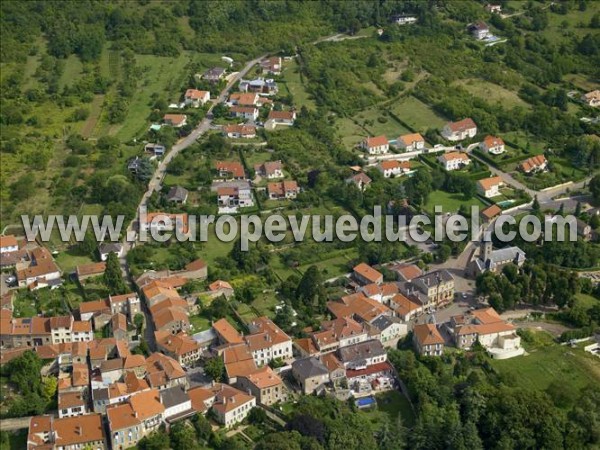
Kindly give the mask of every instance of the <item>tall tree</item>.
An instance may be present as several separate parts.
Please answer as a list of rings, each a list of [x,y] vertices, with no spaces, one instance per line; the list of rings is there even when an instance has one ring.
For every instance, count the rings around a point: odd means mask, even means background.
[[[106,267],[103,279],[104,283],[107,287],[111,295],[123,294],[127,292],[127,288],[123,277],[119,260],[115,252],[110,252],[106,261]]]

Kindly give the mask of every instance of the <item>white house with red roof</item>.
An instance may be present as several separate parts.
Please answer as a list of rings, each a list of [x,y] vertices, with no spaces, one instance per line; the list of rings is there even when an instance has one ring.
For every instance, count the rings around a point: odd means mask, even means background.
[[[438,161],[443,165],[445,170],[448,171],[457,170],[469,165],[471,161],[466,154],[458,152],[450,152],[439,156]]]
[[[380,162],[377,167],[379,171],[383,174],[385,178],[388,178],[402,175],[407,173],[411,171],[411,166],[410,161],[405,161],[389,160]]]
[[[441,134],[444,138],[450,141],[460,141],[465,139],[472,138],[477,134],[477,126],[474,121],[470,118],[466,118],[457,122],[448,122],[444,127]]]
[[[500,138],[495,136],[487,135],[484,139],[479,145],[482,150],[491,154],[497,155],[501,154],[505,152],[505,145],[504,141]]]
[[[299,188],[297,182],[293,180],[283,180],[285,181],[269,183],[267,187],[268,195],[270,200],[292,199],[296,198],[299,191]]]
[[[397,147],[408,152],[416,151],[417,150],[421,150],[425,148],[425,140],[420,133],[412,133],[410,134],[402,135],[397,138]]]
[[[381,135],[381,136],[372,137],[368,137],[362,141],[361,146],[368,154],[372,155],[385,154],[389,152],[389,142],[386,136]]]
[[[194,107],[198,107],[203,105],[210,100],[210,91],[205,91],[193,89],[188,89],[184,95],[184,101],[185,105]]]
[[[259,115],[258,109],[252,106],[241,106],[237,105],[230,108],[230,115],[237,118],[242,118],[246,120],[257,120]]]

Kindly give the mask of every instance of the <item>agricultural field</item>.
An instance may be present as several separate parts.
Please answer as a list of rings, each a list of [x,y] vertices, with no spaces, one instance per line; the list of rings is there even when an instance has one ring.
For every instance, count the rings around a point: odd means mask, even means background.
[[[551,385],[562,386],[569,386],[570,389],[578,390],[590,385],[600,383],[600,366],[597,362],[597,358],[582,350],[556,344],[552,341],[551,337],[544,332],[536,332],[537,343],[533,348],[525,346],[528,354],[517,358],[505,360],[491,360],[492,367],[513,384],[524,389],[547,390]]]
[[[476,97],[478,97],[492,104],[498,104],[508,108],[519,106],[529,110],[530,105],[519,97],[516,92],[511,91],[496,84],[484,80],[471,78],[458,81],[455,84],[464,88],[471,94]]]
[[[399,100],[391,105],[390,110],[409,126],[417,132],[424,133],[427,129],[434,128],[438,129],[444,126],[447,120],[439,115],[434,111],[429,106],[413,96],[408,96]]]
[[[284,63],[284,68],[282,74],[283,84],[292,97],[297,108],[299,109],[304,106],[311,110],[316,109],[316,103],[307,89],[296,58],[293,58],[291,62]]]

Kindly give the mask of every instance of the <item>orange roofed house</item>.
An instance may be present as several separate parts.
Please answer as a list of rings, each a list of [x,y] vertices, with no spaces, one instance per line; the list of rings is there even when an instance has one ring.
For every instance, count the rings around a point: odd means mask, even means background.
[[[106,415],[111,438],[111,445],[113,450],[121,450],[133,447],[145,436],[159,428],[163,421],[165,406],[161,403],[159,391],[155,389],[151,390],[135,393],[124,403],[110,406],[106,408]]]
[[[501,138],[489,135],[484,138],[484,139],[480,144],[480,148],[485,152],[492,154],[497,155],[501,154],[505,152],[505,143]]]
[[[405,151],[410,152],[418,150],[421,150],[425,148],[425,141],[421,134],[417,133],[403,135],[398,137],[397,142],[397,147]]]
[[[287,390],[282,380],[276,372],[267,365],[266,365],[253,372],[246,374],[237,376],[237,384],[241,391],[247,392],[256,398],[258,403],[269,406],[278,402],[284,402],[287,398]]]
[[[226,137],[231,138],[256,138],[256,127],[251,125],[239,124],[231,124],[223,127],[223,133]]]
[[[466,118],[457,122],[450,122],[445,125],[441,133],[444,138],[450,141],[460,141],[469,138],[473,138],[477,133],[477,127],[474,121],[470,118]]]
[[[165,114],[163,118],[164,123],[175,128],[180,128],[186,125],[187,121],[187,116],[184,114]]]
[[[470,164],[471,161],[466,154],[458,152],[451,152],[440,155],[437,160],[443,165],[446,171],[458,170]]]
[[[189,106],[198,107],[204,104],[210,100],[210,91],[204,91],[193,89],[188,89],[184,95],[184,103]]]
[[[413,341],[416,350],[420,355],[427,356],[440,356],[443,354],[444,346],[444,340],[437,328],[435,324],[419,324],[414,326],[413,331]]]
[[[410,171],[411,167],[410,161],[404,161],[390,160],[388,161],[383,161],[378,164],[377,167],[382,174],[383,174],[385,178],[389,178],[393,176],[397,176],[401,175]]]
[[[293,125],[296,118],[296,111],[284,111],[270,110],[268,117],[268,121],[270,121],[274,124],[283,125]]]
[[[382,136],[370,137],[365,138],[361,143],[361,147],[369,154],[372,155],[385,154],[389,152],[389,142],[386,136]]]
[[[50,252],[45,247],[37,247],[30,252],[30,258],[31,262],[29,266],[21,270],[17,270],[17,278],[19,287],[27,287],[31,290],[38,289],[44,287],[57,287],[62,284],[61,275],[61,271],[54,261]]]
[[[179,213],[177,214],[161,212],[149,212],[144,217],[140,217],[140,231],[147,232],[174,231],[175,230],[183,234],[187,234],[189,230],[188,225],[188,215],[185,213]]]
[[[292,339],[270,319],[264,316],[254,319],[248,326],[250,333],[244,339],[252,354],[256,364],[260,366],[268,363],[274,359],[279,359],[286,360],[292,358]]]
[[[501,195],[500,188],[504,186],[504,182],[500,176],[495,176],[493,177],[487,178],[477,181],[476,186],[477,192],[487,198],[491,198],[496,196]]]
[[[270,200],[292,199],[296,198],[299,191],[299,188],[297,182],[293,180],[284,180],[286,181],[268,183],[267,189]]]
[[[243,166],[240,162],[234,161],[217,161],[215,164],[215,168],[218,172],[220,177],[226,179],[245,179],[245,172]]]
[[[167,331],[156,331],[155,334],[158,350],[179,362],[179,364],[186,366],[190,366],[200,359],[201,352],[200,349],[200,345],[192,338],[185,333],[180,333],[173,335]]]
[[[228,427],[232,426],[244,420],[250,412],[256,405],[256,398],[226,384],[217,383],[210,387],[197,387],[189,390],[188,393],[191,399],[193,409],[203,414],[212,410],[218,423]]]
[[[458,348],[465,349],[470,349],[477,340],[484,347],[493,358],[500,359],[504,359],[522,355],[524,352],[520,345],[520,338],[516,333],[516,327],[513,325],[504,321],[492,307],[469,312],[466,316],[455,316],[451,318],[450,324],[452,328],[455,342]]]
[[[73,450],[86,449],[103,450],[108,449],[107,442],[102,421],[102,416],[99,414],[89,414],[84,416],[63,418],[56,418],[47,415],[43,416],[35,416],[30,418],[27,439],[27,450],[47,450],[51,449],[64,450]]]
[[[17,251],[19,248],[17,240],[14,235],[8,235],[6,236],[0,236],[0,254],[5,253],[9,253]]]
[[[361,284],[365,285],[373,283],[380,284],[383,282],[383,275],[372,267],[365,263],[361,263],[353,268],[353,274],[355,279]]]
[[[548,162],[544,155],[537,155],[527,159],[519,164],[519,168],[523,173],[528,174],[545,171],[548,167]]]

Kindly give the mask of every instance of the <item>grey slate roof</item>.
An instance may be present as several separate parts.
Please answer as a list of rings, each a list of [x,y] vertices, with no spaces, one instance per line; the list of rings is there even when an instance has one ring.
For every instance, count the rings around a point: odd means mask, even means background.
[[[300,359],[293,362],[292,365],[293,370],[303,379],[311,378],[322,375],[328,375],[329,371],[321,361],[315,357],[308,357]]]
[[[452,281],[453,279],[452,275],[446,270],[438,270],[423,275],[412,280],[411,283],[420,290],[424,292],[427,292],[429,288],[437,285],[438,283]]]
[[[370,323],[373,325],[379,330],[382,331],[393,325],[395,323],[399,323],[400,321],[398,318],[385,315],[381,315],[373,321]]]
[[[103,243],[99,245],[99,252],[102,254],[106,254],[111,252],[118,253],[120,252],[122,248],[121,244],[117,243],[110,242],[106,243]]]
[[[175,186],[171,187],[167,196],[168,201],[177,201],[182,202],[187,198],[188,194],[188,190],[180,186]]]
[[[160,391],[160,395],[161,403],[167,408],[182,404],[190,400],[189,395],[184,391],[183,387],[179,386],[175,386]]]
[[[526,257],[526,253],[517,246],[513,246],[492,251],[489,260],[485,262],[482,258],[477,258],[475,262],[476,262],[478,269],[482,271],[485,270],[494,268],[498,264],[504,261],[510,261],[518,264],[524,261]]]
[[[346,363],[350,362],[359,361],[378,356],[384,355],[386,352],[383,346],[379,340],[374,339],[362,342],[352,345],[340,348],[338,351],[339,358],[342,363]]]

